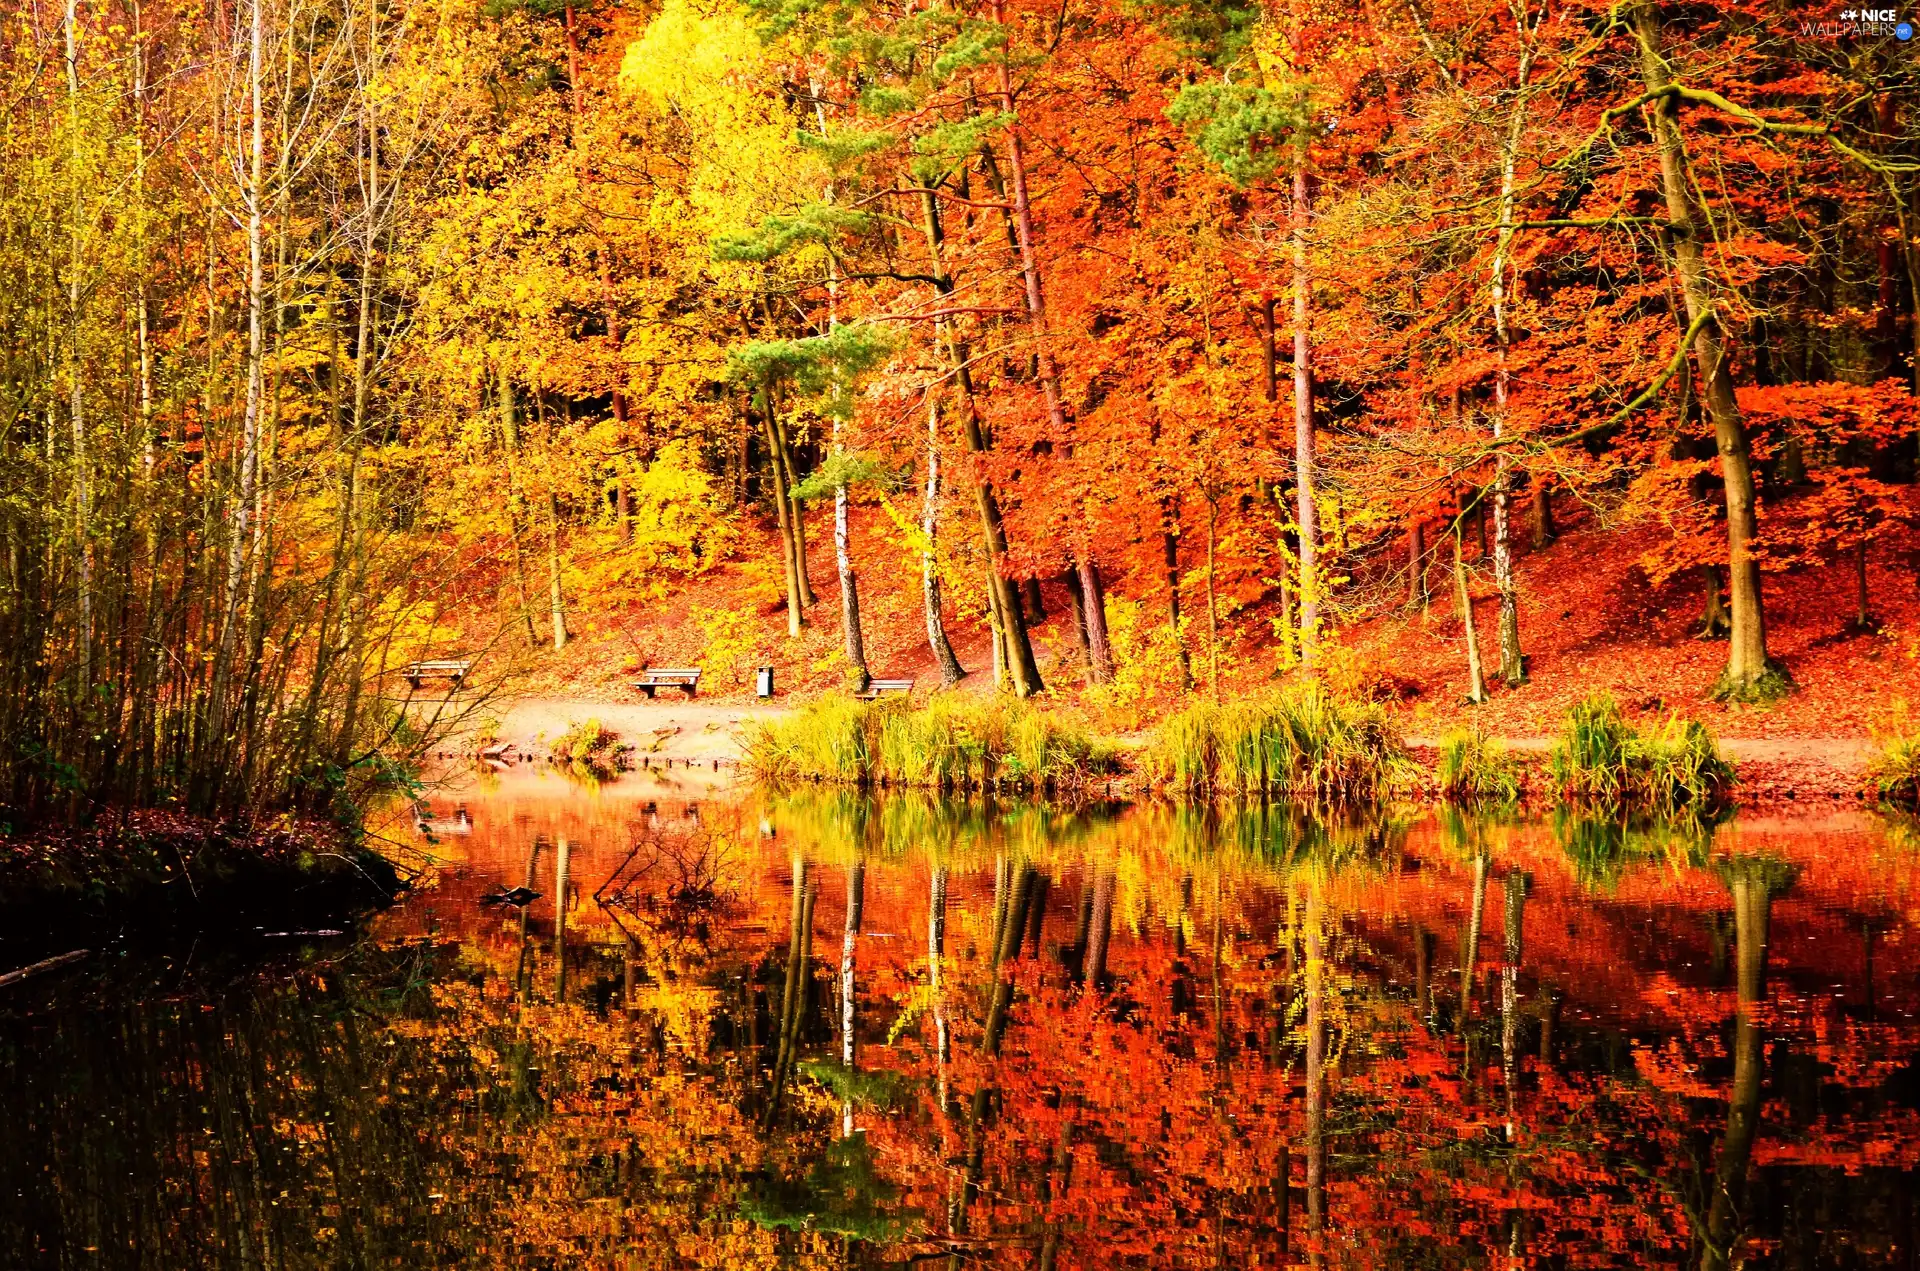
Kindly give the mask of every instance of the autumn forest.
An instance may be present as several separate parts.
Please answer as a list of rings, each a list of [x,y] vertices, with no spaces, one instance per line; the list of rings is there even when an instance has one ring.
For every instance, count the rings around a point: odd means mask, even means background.
[[[15,0],[0,16],[0,1061],[0,1267],[979,1266],[1912,1267],[1920,1233],[1920,995],[1908,955],[1920,933],[1920,246],[1920,61],[1906,14],[1722,0]]]
[[[666,625],[692,634],[681,660],[798,658],[800,680],[867,684],[885,624],[931,683],[988,685],[1017,698],[1084,688],[1154,703],[1355,661],[1343,633],[1416,604],[1466,625],[1441,639],[1470,701],[1522,688],[1540,630],[1517,561],[1578,520],[1600,533],[1579,555],[1621,556],[1643,582],[1689,598],[1721,663],[1685,691],[1733,702],[1777,699],[1806,674],[1773,654],[1768,611],[1822,568],[1858,572],[1858,622],[1876,621],[1868,569],[1902,571],[1913,502],[1920,172],[1909,46],[1894,34],[1761,6],[1368,3],[905,6],[670,0],[656,6],[264,0],[194,5],[19,5],[6,24],[0,143],[5,539],[0,761],[11,807],[54,807],[71,795],[220,812],[258,799],[323,808],[356,773],[407,751],[385,694],[408,658],[488,655],[504,677],[597,632],[641,628],[718,570],[743,586]]]

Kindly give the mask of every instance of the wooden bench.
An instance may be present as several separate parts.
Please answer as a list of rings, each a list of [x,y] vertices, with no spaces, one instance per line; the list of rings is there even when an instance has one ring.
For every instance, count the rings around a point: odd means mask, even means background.
[[[645,693],[650,700],[654,698],[659,687],[680,687],[690,699],[695,696],[697,684],[703,672],[698,668],[650,668],[644,668],[640,679],[633,682],[633,687]]]
[[[470,671],[472,664],[470,660],[441,660],[437,661],[419,661],[407,664],[402,675],[416,692],[421,688],[423,680],[429,678],[448,678],[453,689],[459,689]]]
[[[910,694],[915,681],[912,677],[896,679],[870,679],[867,688],[854,694],[856,698],[862,700],[874,700],[887,693]]]

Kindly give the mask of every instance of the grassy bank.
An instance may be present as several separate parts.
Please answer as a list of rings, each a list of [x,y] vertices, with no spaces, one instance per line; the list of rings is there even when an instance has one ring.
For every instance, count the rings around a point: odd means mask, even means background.
[[[1571,803],[1662,811],[1711,807],[1724,801],[1736,780],[1732,767],[1720,758],[1713,734],[1700,722],[1673,714],[1648,732],[1629,724],[1610,695],[1597,693],[1572,707],[1549,761],[1550,778],[1558,795]]]
[[[1144,776],[1154,786],[1189,797],[1266,795],[1327,802],[1367,801],[1379,798],[1407,783],[1413,768],[1398,733],[1380,705],[1340,697],[1311,681],[1239,703],[1196,705],[1165,722],[1144,756]]]
[[[0,837],[0,930],[9,949],[32,949],[54,939],[71,944],[105,933],[190,929],[233,933],[333,924],[357,911],[389,903],[404,887],[393,865],[326,822],[216,823],[163,812],[139,812],[91,827],[12,831]]]
[[[1454,728],[1439,738],[1435,784],[1442,799],[1455,804],[1509,803],[1518,800],[1523,788],[1519,765],[1500,739],[1488,736],[1477,728]]]
[[[867,702],[828,696],[808,704],[793,713],[757,724],[748,738],[747,761],[758,777],[773,781],[809,780],[853,784],[880,784],[951,790],[1015,789],[1073,791],[1117,769],[1111,753],[1074,722],[1024,703],[938,698],[918,709],[903,701]]]

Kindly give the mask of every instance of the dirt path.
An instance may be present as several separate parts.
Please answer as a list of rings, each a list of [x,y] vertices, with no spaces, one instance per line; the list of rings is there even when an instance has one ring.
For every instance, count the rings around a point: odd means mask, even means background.
[[[524,753],[543,754],[548,743],[576,723],[595,718],[634,748],[637,755],[688,761],[738,757],[743,753],[746,728],[753,721],[785,714],[789,707],[685,699],[677,690],[663,690],[658,700],[614,703],[548,698],[522,698],[501,710],[497,732],[501,741],[511,741]]]

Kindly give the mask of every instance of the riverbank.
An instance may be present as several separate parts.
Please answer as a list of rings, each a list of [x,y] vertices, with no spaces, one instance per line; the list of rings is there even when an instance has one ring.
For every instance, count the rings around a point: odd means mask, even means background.
[[[1734,767],[1739,780],[1733,791],[1734,801],[1743,807],[1807,801],[1856,802],[1867,795],[1869,765],[1876,748],[1870,738],[1824,737],[1723,737],[1718,739],[1719,755]],[[1531,776],[1543,777],[1546,762],[1556,740],[1553,736],[1534,735],[1497,738]],[[1409,749],[1423,766],[1430,769],[1438,755],[1438,738],[1415,735],[1407,738]]]
[[[745,760],[751,725],[795,713],[800,705],[699,699],[617,702],[539,696],[504,706],[492,731],[495,745],[511,745],[510,758],[545,761],[552,741],[576,723],[595,718],[633,748],[635,767],[670,768],[729,766]],[[1876,746],[1866,736],[1735,736],[1718,738],[1720,752],[1740,776],[1733,795],[1739,804],[1753,806],[1811,800],[1857,802],[1867,787],[1867,771]],[[1497,738],[1537,782],[1555,736],[1535,733]],[[1431,769],[1437,754],[1438,735],[1410,729],[1405,740],[1422,768]],[[1146,732],[1108,738],[1123,760],[1146,744]],[[449,756],[470,754],[469,740],[450,743]],[[1112,784],[1118,794],[1133,783],[1123,776]]]
[[[0,837],[0,960],[11,966],[57,943],[70,947],[98,938],[187,930],[234,935],[340,925],[359,912],[389,903],[405,888],[400,872],[389,859],[354,843],[341,831],[325,822],[282,820],[256,824],[211,823],[165,811],[140,811],[87,827],[18,828]]]

